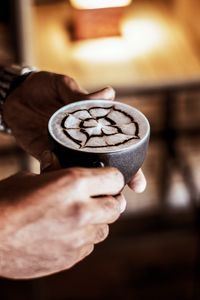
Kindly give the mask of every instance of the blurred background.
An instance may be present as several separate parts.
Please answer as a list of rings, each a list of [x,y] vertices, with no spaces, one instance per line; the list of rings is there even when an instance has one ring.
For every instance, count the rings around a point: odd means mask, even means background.
[[[70,270],[49,277],[27,281],[13,281],[4,279],[0,279],[0,300],[67,300],[134,299],[138,300],[149,299],[170,299],[195,300],[200,299],[200,212],[199,208],[200,174],[200,18],[200,0],[84,0],[34,0],[0,0],[0,64],[21,63],[35,66],[40,69],[67,74],[73,77],[86,89],[90,91],[109,85],[113,86],[117,92],[117,99],[141,110],[148,118],[151,124],[152,132],[148,156],[143,167],[148,183],[146,191],[140,195],[135,194],[128,188],[124,189],[128,204],[127,210],[116,224],[111,225],[109,238],[103,243],[97,246],[93,254]],[[0,134],[0,178],[4,178],[22,169],[29,169],[38,173],[38,162],[24,153],[17,145],[12,137]]]

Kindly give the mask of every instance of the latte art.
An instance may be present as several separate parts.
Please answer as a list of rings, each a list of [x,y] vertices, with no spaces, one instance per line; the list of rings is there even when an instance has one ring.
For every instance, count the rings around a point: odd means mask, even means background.
[[[90,101],[86,100],[73,103],[66,106],[57,111],[51,118],[49,122],[49,131],[52,137],[58,142],[64,146],[77,150],[87,152],[109,152],[124,149],[139,142],[145,135],[147,130],[147,126],[143,119],[144,117],[140,112],[128,105],[118,102],[99,100],[94,100]]]
[[[139,126],[132,116],[119,109],[118,110],[115,106],[111,106],[106,108],[98,107],[94,107],[87,109],[80,109],[70,113],[62,120],[61,125],[63,129],[64,134],[81,148],[97,148],[117,146],[125,143],[133,139],[139,139]]]

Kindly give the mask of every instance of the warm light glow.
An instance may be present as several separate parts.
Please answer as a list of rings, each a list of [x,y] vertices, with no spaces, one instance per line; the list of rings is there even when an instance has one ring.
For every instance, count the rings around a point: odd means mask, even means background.
[[[145,18],[137,18],[124,21],[121,31],[122,31],[122,37],[115,38],[93,39],[95,40],[82,41],[74,43],[73,52],[73,59],[78,60],[99,64],[104,63],[119,63],[133,59],[142,55],[147,54],[161,46],[163,47],[168,38],[168,32],[166,26],[160,22],[156,20]]]
[[[131,0],[70,0],[72,6],[78,9],[96,9],[101,8],[116,7],[120,7],[129,5],[131,2]]]
[[[125,60],[130,59],[130,52],[128,48],[126,46],[121,38],[103,38],[101,39],[96,39],[88,41],[77,42],[74,46],[73,51],[73,58],[76,60],[81,60],[81,61],[101,64],[102,63],[110,63],[115,62],[116,64],[119,60],[121,62]]]
[[[139,19],[131,19],[126,21],[123,25],[121,31],[122,29],[122,34],[127,43],[127,46],[132,49],[133,53],[133,55],[147,53],[151,50],[156,48],[157,47],[162,43],[163,43],[166,38],[167,33],[163,25],[159,22],[155,20],[146,18],[142,19],[137,18]]]
[[[168,203],[175,208],[187,208],[190,203],[190,195],[187,189],[184,184],[182,177],[178,172],[175,172],[173,175],[172,180],[173,180],[170,188],[168,192]]]

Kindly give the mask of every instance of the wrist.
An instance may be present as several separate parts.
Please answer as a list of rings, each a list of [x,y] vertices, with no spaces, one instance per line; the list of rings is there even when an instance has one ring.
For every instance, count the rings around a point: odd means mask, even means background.
[[[6,124],[3,118],[3,107],[6,100],[6,99],[10,93],[22,83],[32,72],[36,71],[36,69],[35,68],[19,66],[17,65],[11,65],[11,66],[3,68],[0,71],[0,132],[9,133],[11,133],[11,131]]]

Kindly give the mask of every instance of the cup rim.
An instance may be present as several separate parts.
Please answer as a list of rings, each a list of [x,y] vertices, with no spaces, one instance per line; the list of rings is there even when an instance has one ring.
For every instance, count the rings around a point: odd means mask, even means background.
[[[90,100],[86,99],[83,99],[83,100],[72,102],[63,106],[59,109],[55,111],[51,117],[49,118],[48,125],[48,129],[49,133],[54,140],[59,144],[67,148],[78,152],[96,154],[108,154],[122,152],[138,147],[141,144],[149,137],[150,133],[150,125],[148,120],[144,114],[140,111],[134,107],[131,106],[125,103],[118,101],[99,99]],[[128,108],[130,107],[140,115],[144,120],[145,121],[147,126],[147,130],[145,134],[142,139],[135,144],[130,145],[121,149],[103,151],[97,152],[99,151],[85,151],[80,149],[76,149],[67,145],[67,146],[58,139],[53,132],[51,124],[52,124],[53,120],[57,114],[58,115],[61,112],[65,111],[66,107],[70,106],[71,107],[78,104],[83,102],[88,103],[92,101],[103,101],[104,103],[117,104],[125,106]]]

